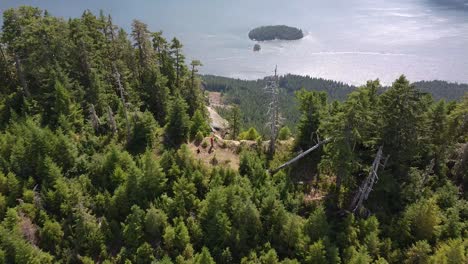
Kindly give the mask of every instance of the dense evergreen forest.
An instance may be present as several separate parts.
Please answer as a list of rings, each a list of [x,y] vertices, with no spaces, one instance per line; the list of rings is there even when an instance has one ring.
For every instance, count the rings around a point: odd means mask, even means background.
[[[436,80],[432,81],[420,81],[413,83],[418,89],[424,92],[431,93],[434,99],[437,100],[443,99],[446,100],[461,100],[464,94],[468,93],[468,84],[451,83],[445,81]]]
[[[334,93],[297,89],[298,77],[283,77],[280,81],[284,94],[292,95],[294,90],[297,104],[297,120],[290,146],[268,154],[257,134],[251,133],[259,143],[239,148],[240,163],[237,170],[221,165],[208,166],[195,158],[187,145],[210,134],[203,90],[198,72],[200,61],[185,61],[182,43],[176,38],[166,40],[161,31],[152,31],[142,22],[135,19],[129,33],[113,24],[111,16],[85,11],[80,18],[62,19],[37,8],[25,6],[4,11],[0,47],[0,263],[269,263],[466,263],[468,255],[468,206],[466,190],[468,181],[468,95],[458,101],[435,101],[430,94],[420,92],[403,75],[386,90],[376,80],[358,88],[311,79],[316,89],[336,89]],[[377,151],[381,145],[386,163],[378,171],[378,180],[361,206],[352,209],[353,199],[370,170]],[[267,172],[327,137],[329,142],[291,166],[272,174]],[[239,108],[233,107],[229,114],[231,138],[238,139],[240,121]],[[205,78],[207,89],[243,93],[212,84]],[[261,81],[245,82],[247,92],[252,87],[264,85]],[[252,115],[239,101],[243,116]],[[279,138],[284,139],[288,133],[281,130]],[[251,93],[251,100],[261,100]]]

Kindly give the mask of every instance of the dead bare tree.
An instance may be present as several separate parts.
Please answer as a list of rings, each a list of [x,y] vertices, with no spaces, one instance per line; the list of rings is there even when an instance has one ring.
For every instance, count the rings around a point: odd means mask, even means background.
[[[368,197],[374,185],[378,180],[378,175],[377,173],[380,166],[384,167],[388,157],[387,157],[382,165],[381,161],[383,154],[383,146],[380,146],[378,150],[374,160],[369,174],[366,178],[361,184],[357,192],[354,197],[350,206],[350,210],[354,213],[359,210],[362,206],[363,202],[368,199]]]
[[[34,204],[36,208],[40,208],[41,209],[43,208],[42,204],[42,200],[40,192],[38,190],[39,185],[37,183],[32,190],[34,194],[33,199]]]
[[[270,128],[270,132],[269,153],[271,157],[275,154],[275,145],[278,134],[278,132],[280,125],[279,102],[279,88],[277,72],[277,67],[275,67],[275,72],[274,76],[266,77],[267,83],[265,88],[265,92],[271,96],[270,102],[268,108],[269,121],[267,124]]]
[[[112,65],[112,69],[113,75],[115,79],[119,93],[121,101],[123,106],[124,114],[126,122],[127,142],[129,141],[130,135],[130,127],[127,110],[127,104],[125,98],[125,90],[121,80],[121,75],[119,71],[115,62],[117,59],[117,51],[115,45],[115,41],[114,28],[111,17],[109,15],[108,20],[108,27],[107,31],[110,37],[110,43],[112,47],[111,51]]]
[[[0,52],[3,63],[5,78],[7,78],[9,81],[12,80],[11,73],[8,66],[9,63],[6,55],[3,49],[3,44],[0,44]]]
[[[19,220],[18,224],[19,226],[19,230],[26,241],[35,246],[37,245],[38,239],[37,235],[38,233],[38,228],[33,222],[28,215],[21,211],[17,214],[19,215]]]
[[[425,172],[423,174],[423,181],[422,179],[423,184],[427,184],[426,183],[432,174],[434,173],[435,160],[434,157],[426,167]]]
[[[126,101],[124,95],[124,88],[121,81],[121,76],[114,62],[114,67],[113,65],[114,70],[114,74],[116,81],[117,85],[120,95],[123,106],[124,114],[126,122],[127,137],[127,141],[130,136],[130,127],[128,118],[127,107]]]
[[[24,92],[27,97],[30,97],[31,94],[30,94],[27,83],[26,79],[22,70],[21,60],[17,54],[14,55],[15,61],[15,65],[17,73],[19,79]]]
[[[109,105],[107,110],[108,114],[108,124],[113,134],[115,134],[117,131],[117,125],[114,116],[113,112],[110,106]]]
[[[12,51],[15,63],[15,66],[18,78],[20,82],[23,89],[23,91],[26,97],[30,97],[31,96],[23,70],[20,56],[18,54],[16,49]],[[16,21],[19,21],[19,19],[16,12],[14,12],[14,17]],[[22,26],[20,26],[19,29],[18,35],[21,35],[23,30]]]
[[[99,130],[100,126],[100,120],[97,114],[96,113],[95,108],[93,104],[91,104],[89,109],[90,115],[90,119],[93,127],[96,132]]]
[[[294,163],[301,159],[307,155],[311,152],[316,149],[322,145],[327,143],[331,141],[331,138],[328,138],[324,140],[319,142],[315,145],[307,150],[303,152],[297,156],[283,164],[275,169],[269,171],[270,174],[273,174],[286,167],[289,166]]]

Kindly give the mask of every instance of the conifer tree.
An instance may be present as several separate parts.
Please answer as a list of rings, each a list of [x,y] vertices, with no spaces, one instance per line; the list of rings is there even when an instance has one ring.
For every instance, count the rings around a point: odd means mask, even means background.
[[[133,252],[137,252],[136,251],[141,242],[143,238],[144,227],[143,223],[145,214],[143,210],[136,205],[131,207],[131,213],[126,217],[125,224],[122,224],[123,231],[122,234],[128,249]]]
[[[190,132],[190,136],[193,140],[199,131],[203,136],[207,136],[210,131],[210,128],[205,118],[200,110],[196,110],[192,118],[191,123]]]
[[[431,149],[433,154],[434,164],[433,170],[442,180],[446,175],[447,169],[445,164],[448,141],[447,120],[447,113],[445,103],[444,101],[439,101],[433,108],[431,112],[430,123],[429,128]]]
[[[241,112],[238,106],[235,106],[231,108],[228,120],[229,122],[229,129],[230,137],[235,140],[239,135],[242,127],[241,122],[242,119]]]
[[[176,147],[185,142],[188,138],[190,126],[190,120],[187,111],[188,107],[185,101],[177,95],[171,102],[170,109],[167,118],[166,133],[165,137],[167,146]]]
[[[195,258],[195,263],[198,264],[214,264],[215,262],[211,256],[210,252],[209,251],[206,247],[203,247],[202,252],[198,254],[197,255]]]
[[[405,255],[406,261],[405,259],[405,263],[418,264],[429,263],[429,254],[431,253],[431,249],[429,244],[424,240],[420,240],[411,246],[407,251]]]
[[[406,175],[409,168],[409,164],[415,159],[421,148],[422,144],[421,140],[425,138],[423,114],[427,108],[427,104],[423,101],[423,95],[413,86],[409,82],[403,75],[393,83],[392,87],[381,96],[381,100],[382,104],[381,113],[383,125],[382,130],[382,143],[385,147],[385,152],[393,158],[389,161],[389,165],[395,169],[395,173],[401,177]]]
[[[349,94],[347,100],[341,104],[333,104],[330,111],[330,115],[326,116],[322,121],[320,127],[322,131],[326,133],[327,137],[332,138],[332,142],[324,146],[325,157],[321,164],[321,168],[324,172],[330,170],[336,175],[336,190],[339,194],[343,183],[347,188],[352,187],[358,184],[352,176],[360,167],[359,160],[370,160],[375,151],[374,150],[376,142],[379,138],[380,120],[376,113],[375,108],[379,106],[379,101],[377,96],[377,92],[381,84],[377,81],[370,81],[364,86]]]
[[[185,100],[186,100],[189,106],[188,112],[190,116],[194,115],[195,111],[199,110],[204,112],[204,104],[203,95],[199,79],[197,76],[198,71],[198,67],[203,66],[199,60],[193,60],[190,65],[191,67],[190,75],[190,79],[188,87],[184,93]]]
[[[166,214],[162,210],[158,209],[153,206],[152,206],[147,210],[145,218],[145,231],[148,235],[150,239],[149,240],[154,243],[161,242],[162,237],[164,231],[168,224],[167,221],[168,218]]]
[[[133,20],[132,25],[132,31],[131,35],[135,43],[138,53],[140,72],[142,72],[148,65],[149,61],[151,58],[151,46],[149,36],[150,38],[150,32],[147,27],[147,25],[138,20]]]
[[[174,61],[175,77],[174,84],[175,82],[175,91],[180,91],[182,82],[181,81],[184,74],[185,64],[184,66],[185,61],[185,57],[182,53],[182,49],[183,45],[182,44],[178,39],[174,37],[171,42],[170,48],[173,61]]]
[[[162,194],[165,188],[167,180],[165,173],[164,173],[151,150],[147,150],[141,158],[141,167],[142,175],[139,181],[140,189],[144,192],[141,194],[142,198],[140,199],[147,201],[147,203],[153,202],[154,200]]]
[[[144,152],[147,148],[152,149],[156,144],[156,131],[158,126],[153,116],[150,112],[145,112],[143,113],[137,113],[134,115],[131,134],[128,141],[128,146],[129,150],[133,153],[140,153]]]
[[[142,99],[144,102],[144,108],[149,110],[155,117],[159,124],[163,125],[165,122],[165,118],[168,113],[168,102],[170,99],[170,93],[167,87],[167,78],[161,74],[156,66],[152,66],[144,70],[142,75],[141,82],[141,87],[143,91],[142,95]]]
[[[299,102],[299,107],[301,114],[300,120],[297,126],[298,134],[294,144],[296,149],[300,151],[304,151],[316,144],[321,140],[319,136],[319,130],[320,122],[326,111],[327,97],[326,92],[306,91],[304,89],[296,93],[296,96]],[[297,168],[301,168],[301,166],[307,166],[307,172],[316,173],[318,164],[319,164],[323,150],[319,149],[315,151],[314,156],[309,156],[301,160],[296,164]]]

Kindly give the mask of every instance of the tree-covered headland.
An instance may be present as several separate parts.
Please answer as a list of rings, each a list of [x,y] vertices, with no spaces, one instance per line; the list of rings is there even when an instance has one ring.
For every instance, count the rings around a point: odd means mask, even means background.
[[[334,101],[324,92],[301,90],[295,92],[299,116],[294,129],[281,129],[277,144],[282,146],[272,155],[268,154],[256,130],[240,131],[243,109],[235,106],[229,108],[230,134],[235,142],[241,135],[259,142],[238,149],[239,165],[235,168],[221,164],[209,166],[199,161],[190,149],[196,140],[208,136],[210,131],[204,96],[198,71],[201,61],[186,61],[182,43],[176,38],[169,40],[159,31],[153,31],[136,19],[128,33],[113,23],[110,15],[84,12],[80,18],[62,19],[33,6],[4,10],[0,47],[0,263],[318,263],[467,263],[468,207],[466,190],[468,179],[468,95],[459,101],[435,101],[432,96],[417,89],[403,76],[383,91],[378,81],[371,81],[348,94],[342,101]],[[368,174],[380,146],[386,161],[378,170],[378,179],[368,197],[356,211],[349,206]],[[326,138],[331,140],[301,160],[273,174],[268,172]]]

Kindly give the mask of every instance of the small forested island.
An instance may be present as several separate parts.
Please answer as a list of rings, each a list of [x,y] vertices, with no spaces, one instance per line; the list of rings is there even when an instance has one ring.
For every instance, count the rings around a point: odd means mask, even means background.
[[[263,26],[252,29],[249,33],[249,37],[251,40],[262,41],[273,40],[277,39],[282,40],[295,40],[302,39],[304,36],[302,30],[297,28],[284,25],[273,25],[269,26]]]

